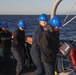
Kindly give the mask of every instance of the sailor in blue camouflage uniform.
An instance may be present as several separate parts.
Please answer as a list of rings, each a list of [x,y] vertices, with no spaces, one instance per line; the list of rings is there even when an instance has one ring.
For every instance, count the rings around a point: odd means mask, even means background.
[[[0,33],[2,30],[1,21],[0,24]]]
[[[22,68],[23,68],[25,59],[24,60],[25,55],[24,57],[25,44],[25,31],[24,30],[26,27],[27,26],[24,20],[21,19],[18,23],[18,25],[17,23],[18,29],[14,32],[13,45],[13,50],[12,51],[14,56],[17,61],[16,71],[16,75],[20,75]]]
[[[2,52],[3,52],[2,48],[0,48],[0,74],[2,72],[2,68],[3,60],[3,56]],[[1,23],[0,21],[0,35],[2,31]],[[1,43],[1,39],[0,41]]]
[[[36,67],[36,69],[34,73],[34,75],[44,75],[43,64],[42,66],[41,59],[41,54],[40,47],[39,43],[40,45],[40,40],[41,34],[43,30],[43,27],[47,25],[47,20],[48,22],[47,15],[45,14],[41,14],[38,19],[39,23],[39,24],[36,30],[34,31],[33,38],[32,46],[30,52],[32,59]]]
[[[7,22],[3,22],[2,25],[2,30],[0,34],[0,46],[3,50],[3,55],[4,61],[2,67],[3,65],[2,70],[4,73],[9,73],[10,67],[10,58],[11,50],[11,46],[12,42],[11,41],[12,37],[11,33],[8,29],[8,23]]]
[[[48,24],[45,28],[44,26],[44,31],[42,33],[40,41],[40,45],[41,55],[41,60],[44,66],[45,71],[45,75],[56,75],[54,74],[55,70],[55,65],[57,57],[57,54],[59,50],[59,30],[62,25],[61,22],[60,18],[58,16],[54,16],[49,22],[49,26]]]

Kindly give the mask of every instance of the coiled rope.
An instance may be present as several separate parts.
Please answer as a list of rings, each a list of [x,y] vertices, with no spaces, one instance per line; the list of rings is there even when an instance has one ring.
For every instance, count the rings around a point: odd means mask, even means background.
[[[76,18],[76,16],[75,16],[70,20],[66,23],[64,24],[64,23],[68,17],[70,13],[74,7],[76,3],[76,0],[75,1],[72,7],[65,18],[62,24],[64,25],[61,26],[65,26],[69,23]]]

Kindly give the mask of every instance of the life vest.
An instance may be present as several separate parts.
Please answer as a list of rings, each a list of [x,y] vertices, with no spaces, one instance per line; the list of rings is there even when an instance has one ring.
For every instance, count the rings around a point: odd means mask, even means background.
[[[72,48],[70,51],[70,56],[72,63],[73,64],[75,69],[76,69],[76,48]]]

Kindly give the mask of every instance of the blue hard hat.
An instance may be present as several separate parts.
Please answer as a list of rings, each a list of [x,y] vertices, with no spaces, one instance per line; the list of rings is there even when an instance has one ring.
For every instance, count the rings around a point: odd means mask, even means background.
[[[2,27],[7,28],[8,28],[8,23],[6,22],[2,22]]]
[[[62,24],[60,18],[58,16],[54,16],[48,23],[53,26],[60,27],[62,27]]]
[[[47,15],[45,14],[41,14],[38,19],[40,21],[48,21]]]
[[[27,25],[26,24],[24,20],[20,20],[18,24],[17,25],[17,26],[22,28],[26,28]]]

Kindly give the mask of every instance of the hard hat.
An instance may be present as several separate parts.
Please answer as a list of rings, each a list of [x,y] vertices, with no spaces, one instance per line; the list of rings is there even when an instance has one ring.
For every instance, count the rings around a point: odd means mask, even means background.
[[[47,15],[45,14],[41,14],[38,19],[40,21],[48,21]]]
[[[17,25],[17,26],[22,28],[26,28],[26,24],[24,20],[20,20],[18,24]]]
[[[53,26],[60,27],[62,27],[62,24],[60,18],[58,16],[54,16],[48,23]]]
[[[2,27],[7,28],[8,28],[8,23],[7,22],[3,22],[2,25]]]

